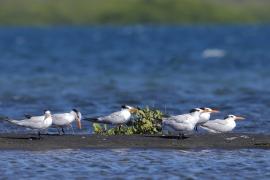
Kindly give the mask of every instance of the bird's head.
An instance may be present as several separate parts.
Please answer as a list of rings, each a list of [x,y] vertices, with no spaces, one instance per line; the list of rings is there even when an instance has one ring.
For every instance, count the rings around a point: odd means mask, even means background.
[[[190,112],[191,114],[196,113],[203,113],[205,111],[200,108],[193,108],[195,109],[191,109]]]
[[[46,119],[50,117],[51,117],[51,112],[50,111],[46,109],[45,111],[44,109],[44,119]]]
[[[223,119],[227,119],[240,120],[244,120],[245,118],[240,116],[230,115],[227,116]]]
[[[124,110],[128,110],[130,113],[134,113],[138,111],[138,109],[134,107],[127,105],[123,105],[120,107]]]
[[[214,109],[213,109],[206,107],[201,107],[203,108],[199,108],[201,109],[205,112],[203,113],[218,113],[221,111]]]

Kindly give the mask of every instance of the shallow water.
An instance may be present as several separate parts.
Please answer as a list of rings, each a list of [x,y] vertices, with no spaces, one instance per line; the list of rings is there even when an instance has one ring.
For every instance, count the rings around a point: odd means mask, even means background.
[[[73,28],[69,27],[51,28],[0,28],[0,106],[2,115],[20,119],[25,113],[34,114],[41,114],[43,109],[47,108],[54,112],[68,111],[72,108],[78,108],[86,116],[94,116],[118,110],[121,104],[125,104],[154,107],[171,114],[183,113],[194,107],[208,106],[220,109],[223,113],[217,114],[212,118],[222,117],[228,114],[244,115],[248,120],[239,122],[235,132],[269,133],[270,99],[270,50],[270,26],[188,26],[184,27],[170,26],[154,26],[112,27],[89,27]],[[233,169],[238,171],[229,173],[237,178],[245,178],[255,176],[267,179],[269,168],[269,151],[260,150],[220,151],[194,151],[188,152],[176,151],[140,150],[116,151],[102,150],[86,151],[82,150],[72,151],[63,151],[35,152],[7,151],[1,152],[0,172],[8,177],[15,175],[26,177],[39,176],[44,178],[89,176],[102,177],[148,177],[163,178],[169,176],[175,179],[180,176],[188,178],[205,177],[225,178],[229,175],[227,171]],[[5,123],[0,123],[0,132],[29,132],[28,130],[20,129]],[[84,122],[84,129],[79,133],[90,133],[90,125]]]
[[[164,150],[139,150],[119,149],[117,150],[65,150],[41,152],[29,152],[15,151],[16,156],[8,151],[1,152],[1,161],[6,163],[0,163],[0,172],[3,179],[10,177],[16,178],[39,179],[60,179],[75,178],[82,179],[93,178],[97,179],[101,178],[106,179],[150,179],[203,179],[229,179],[229,177],[236,179],[247,179],[254,177],[261,179],[270,179],[270,163],[269,161],[270,151],[266,150],[246,150],[232,151],[212,150],[190,151]]]

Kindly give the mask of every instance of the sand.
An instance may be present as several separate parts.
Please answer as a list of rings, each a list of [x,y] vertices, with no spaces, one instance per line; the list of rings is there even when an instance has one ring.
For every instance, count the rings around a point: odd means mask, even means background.
[[[103,149],[126,148],[161,149],[230,149],[257,148],[270,149],[270,135],[237,133],[229,133],[227,134],[197,134],[185,139],[180,139],[176,136],[137,135],[127,136],[112,136],[90,135],[65,135],[61,136],[55,135],[43,135],[41,140],[35,138],[35,135],[19,134],[0,134],[0,150],[31,150],[36,151],[62,149]]]

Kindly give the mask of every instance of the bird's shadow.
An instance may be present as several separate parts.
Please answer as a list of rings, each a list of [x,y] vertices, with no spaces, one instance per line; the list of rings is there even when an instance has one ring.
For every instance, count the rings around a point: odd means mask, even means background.
[[[53,136],[61,136],[63,135],[55,134],[41,134],[41,137],[38,137],[38,135],[32,135],[34,134],[28,135],[26,133],[25,137],[24,135],[14,136],[3,136],[2,138],[8,139],[21,140],[40,140],[45,139],[43,138],[50,136],[48,137]]]
[[[187,139],[191,137],[183,136],[185,137],[180,137],[176,135],[145,135],[145,137],[156,138],[171,139]]]
[[[1,137],[7,139],[20,140],[41,140],[42,138],[32,136],[24,137],[13,137],[8,136],[4,137]]]

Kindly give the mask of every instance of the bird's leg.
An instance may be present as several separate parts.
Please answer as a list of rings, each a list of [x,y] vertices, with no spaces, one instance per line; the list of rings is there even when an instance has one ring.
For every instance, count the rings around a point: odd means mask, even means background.
[[[195,131],[198,132],[198,126],[195,126]]]
[[[184,133],[179,133],[178,139],[181,140],[179,139],[183,140],[185,138]]]
[[[182,141],[185,137],[184,133],[182,133],[181,137]]]
[[[107,124],[104,124],[104,130],[107,131]]]
[[[65,135],[65,132],[63,127],[61,127],[63,135]]]
[[[69,126],[72,130],[72,134],[75,135],[75,134],[72,124],[69,125]]]
[[[39,130],[38,132],[38,138],[40,141],[41,138],[41,134]]]
[[[226,133],[221,133],[221,137],[223,137],[226,141]]]
[[[180,132],[178,135],[178,140],[180,140],[181,134]]]
[[[120,133],[123,126],[122,124],[120,125],[119,126],[119,131]]]
[[[46,129],[45,132],[46,135],[49,135],[48,129]]]
[[[59,128],[57,126],[58,135],[61,136],[61,132]]]

